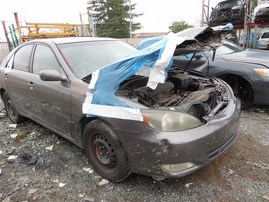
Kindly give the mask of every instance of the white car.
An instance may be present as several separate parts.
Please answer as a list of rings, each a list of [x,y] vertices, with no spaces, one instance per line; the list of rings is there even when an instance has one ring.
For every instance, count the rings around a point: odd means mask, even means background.
[[[267,21],[269,20],[269,0],[264,0],[260,2],[258,6],[254,9],[254,22]]]
[[[263,32],[259,38],[258,47],[258,48],[263,49],[268,49],[269,51],[269,31],[265,32]]]

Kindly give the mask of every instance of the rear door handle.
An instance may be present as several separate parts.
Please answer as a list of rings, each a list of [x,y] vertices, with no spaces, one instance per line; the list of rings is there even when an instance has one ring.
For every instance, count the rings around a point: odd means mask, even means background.
[[[34,84],[31,80],[30,82],[28,82],[29,87],[30,85],[30,89],[33,89],[35,85]]]
[[[7,80],[8,78],[7,73],[4,74],[4,79]]]

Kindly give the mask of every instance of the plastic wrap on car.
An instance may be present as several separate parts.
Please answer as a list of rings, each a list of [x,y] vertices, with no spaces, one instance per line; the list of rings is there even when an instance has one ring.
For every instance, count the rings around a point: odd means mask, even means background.
[[[93,96],[89,99],[86,99],[83,105],[83,112],[84,114],[100,116],[101,113],[102,116],[140,120],[141,116],[139,110],[136,118],[131,118],[120,113],[124,108],[126,113],[133,107],[118,98],[115,93],[121,83],[132,75],[137,74],[149,77],[147,86],[153,89],[155,89],[158,83],[164,83],[167,74],[167,70],[172,66],[173,60],[173,54],[177,45],[185,41],[185,38],[177,37],[175,34],[171,33],[161,40],[146,48],[145,48],[130,56],[100,69],[92,74],[92,79],[89,85]],[[107,106],[104,108],[100,108],[96,105],[100,105]]]

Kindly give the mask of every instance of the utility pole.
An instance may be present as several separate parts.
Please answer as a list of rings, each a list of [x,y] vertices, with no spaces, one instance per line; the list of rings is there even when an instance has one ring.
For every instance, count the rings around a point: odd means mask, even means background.
[[[201,22],[200,26],[203,27],[203,26],[207,26],[209,22],[209,12],[210,4],[210,0],[206,0],[202,0],[202,15]],[[207,4],[205,4],[206,2],[207,1]]]
[[[252,8],[253,3],[252,0],[246,0],[245,3],[245,10],[244,27],[245,37],[246,39],[244,48],[250,48],[250,40],[251,30],[251,26],[248,24],[251,22]]]

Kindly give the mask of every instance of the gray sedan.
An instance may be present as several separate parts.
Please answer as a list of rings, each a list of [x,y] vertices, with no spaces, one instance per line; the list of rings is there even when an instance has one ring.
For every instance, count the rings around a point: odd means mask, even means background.
[[[12,122],[18,123],[28,118],[46,127],[84,149],[90,163],[101,176],[111,181],[121,181],[131,173],[145,174],[156,178],[179,177],[189,174],[206,165],[225,151],[234,141],[238,133],[240,110],[240,103],[235,97],[230,86],[218,78],[193,71],[182,72],[175,67],[163,68],[165,79],[162,83],[157,83],[155,87],[149,87],[148,83],[160,76],[159,71],[154,72],[155,64],[162,68],[159,62],[152,63],[162,52],[158,49],[147,54],[142,54],[132,47],[118,40],[97,38],[64,38],[60,39],[48,39],[31,41],[23,44],[9,54],[1,64],[0,73],[0,91],[8,116]],[[141,67],[148,66],[152,72],[149,77],[142,73],[138,74],[138,63]],[[193,47],[195,40],[190,43],[183,42],[184,48],[177,46],[178,52],[186,50],[189,44]]]
[[[269,51],[265,50],[261,50],[249,49],[245,50],[233,43],[226,40],[221,46],[216,49],[215,57],[213,51],[207,51],[200,53],[195,54],[190,64],[191,57],[181,56],[176,56],[174,62],[178,66],[185,68],[189,62],[189,68],[202,72],[211,74],[224,80],[232,87],[234,94],[240,98],[244,104],[254,104],[269,105],[269,96],[268,92],[269,86]],[[213,56],[214,56],[214,59],[212,62]]]

